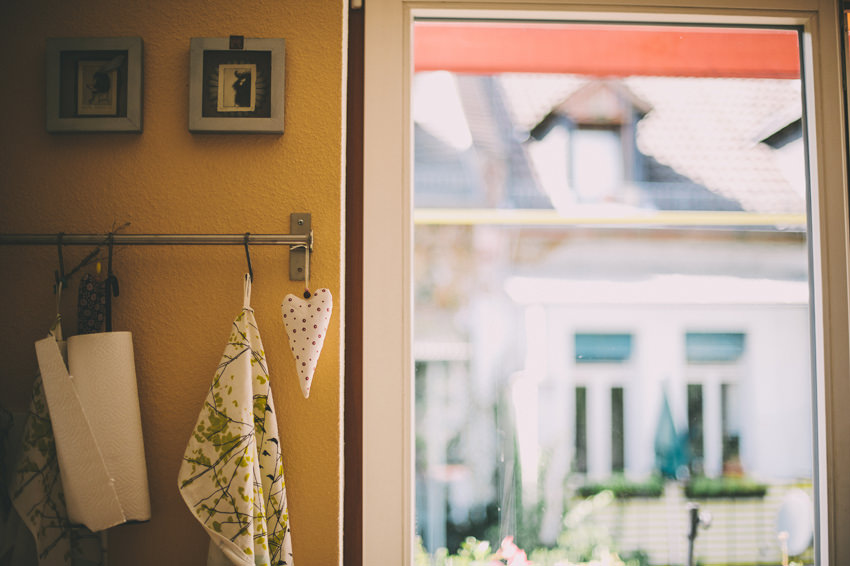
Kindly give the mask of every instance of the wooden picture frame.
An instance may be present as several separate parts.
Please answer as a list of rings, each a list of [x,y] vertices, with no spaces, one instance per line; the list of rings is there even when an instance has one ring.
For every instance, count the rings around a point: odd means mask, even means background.
[[[284,129],[285,39],[254,39],[232,36],[228,38],[192,38],[190,46],[189,130],[193,132],[224,133],[253,133],[282,134]]]
[[[48,38],[46,42],[46,131],[53,133],[84,132],[142,132],[142,103],[143,45],[141,37],[123,37],[119,38]]]

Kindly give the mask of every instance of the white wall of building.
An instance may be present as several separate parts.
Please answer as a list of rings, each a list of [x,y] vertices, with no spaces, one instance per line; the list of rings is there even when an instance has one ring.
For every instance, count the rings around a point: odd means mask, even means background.
[[[528,375],[534,375],[540,397],[537,430],[538,454],[548,454],[549,464],[560,470],[569,469],[569,462],[552,462],[550,458],[573,458],[575,385],[587,386],[588,478],[601,479],[611,474],[610,387],[624,386],[625,472],[636,479],[650,475],[655,467],[654,441],[663,389],[667,390],[675,423],[684,431],[687,424],[687,384],[695,380],[703,384],[705,475],[716,476],[722,473],[721,383],[736,383],[740,397],[740,456],[744,473],[767,482],[812,477],[811,379],[810,375],[808,294],[806,283],[712,277],[681,277],[671,276],[634,283],[512,279],[506,285],[509,295],[533,314],[534,324],[528,326]],[[690,332],[744,333],[745,337],[744,355],[736,362],[713,364],[688,364],[685,355],[685,335]],[[576,364],[573,348],[575,333],[631,333],[633,346],[631,358],[623,363]],[[541,376],[542,365],[537,356],[546,356],[545,373]],[[559,448],[567,442],[569,450]]]

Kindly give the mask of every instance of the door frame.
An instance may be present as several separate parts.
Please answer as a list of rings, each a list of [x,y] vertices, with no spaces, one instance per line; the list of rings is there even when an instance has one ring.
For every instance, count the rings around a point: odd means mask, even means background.
[[[850,404],[850,333],[848,329],[848,209],[841,56],[843,41],[838,0],[627,0],[619,4],[585,4],[569,1],[543,3],[518,0],[485,3],[452,1],[368,0],[365,21],[365,43],[363,209],[363,278],[359,298],[363,305],[362,374],[362,559],[365,564],[411,564],[413,549],[413,409],[411,373],[412,307],[411,271],[412,245],[412,135],[409,86],[412,78],[412,24],[414,17],[528,17],[559,20],[697,24],[792,25],[802,28],[803,81],[806,107],[811,193],[810,235],[813,242],[812,275],[814,401],[817,456],[815,463],[817,560],[819,564],[850,564],[850,539],[841,535],[850,530],[850,478],[838,472],[850,469],[850,412],[843,408]]]

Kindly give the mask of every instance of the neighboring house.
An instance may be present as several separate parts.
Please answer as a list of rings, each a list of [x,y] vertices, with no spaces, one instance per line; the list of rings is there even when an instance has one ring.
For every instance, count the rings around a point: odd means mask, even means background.
[[[448,544],[445,523],[472,526],[492,522],[492,508],[499,505],[503,524],[517,495],[525,506],[546,502],[541,539],[552,540],[557,534],[566,485],[576,478],[601,479],[618,472],[640,479],[657,470],[656,439],[665,397],[678,432],[684,436],[690,457],[678,474],[747,474],[768,482],[811,481],[812,463],[805,181],[799,80],[644,77],[605,80],[565,75],[456,76],[445,73],[422,73],[414,81],[415,207],[422,209],[465,209],[490,221],[452,225],[421,223],[416,227],[414,353],[417,364],[417,521],[428,548]],[[675,212],[726,211],[746,220],[720,227]],[[676,221],[640,224],[660,211]],[[608,218],[602,227],[583,227],[583,218]],[[557,217],[578,219],[571,227],[559,226]],[[514,479],[522,484],[521,494],[511,494]]]

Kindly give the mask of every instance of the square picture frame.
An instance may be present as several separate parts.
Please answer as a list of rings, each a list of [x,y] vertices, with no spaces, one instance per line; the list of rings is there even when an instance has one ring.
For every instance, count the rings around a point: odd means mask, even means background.
[[[199,133],[250,133],[283,134],[284,125],[285,39],[269,39],[243,38],[237,35],[227,38],[191,38],[190,48],[189,131]]]
[[[141,37],[119,37],[115,38],[47,38],[46,43],[46,131],[53,133],[96,132],[119,132],[142,133],[142,113],[143,43]]]

